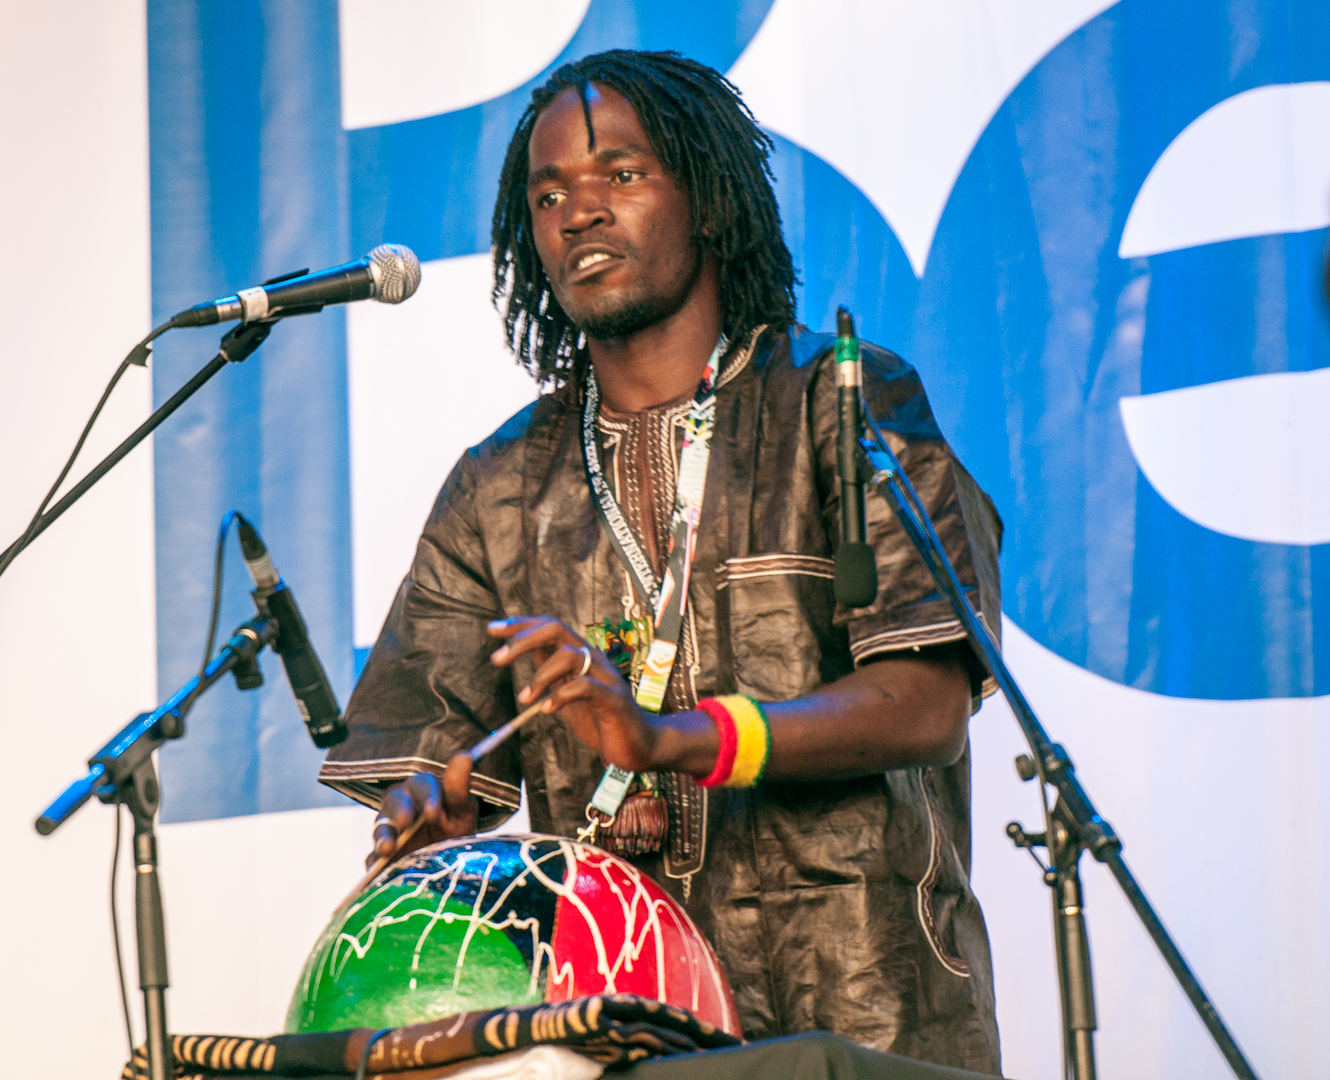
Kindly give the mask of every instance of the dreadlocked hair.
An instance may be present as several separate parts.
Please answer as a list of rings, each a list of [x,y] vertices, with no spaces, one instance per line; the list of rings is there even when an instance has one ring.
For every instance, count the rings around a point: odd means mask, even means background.
[[[495,306],[507,295],[505,322],[508,341],[518,360],[543,386],[562,384],[574,373],[582,337],[555,297],[535,245],[527,193],[529,139],[543,111],[566,89],[578,92],[591,131],[589,89],[593,84],[617,91],[631,103],[658,159],[690,200],[692,240],[702,257],[714,256],[718,263],[724,330],[731,341],[740,341],[762,323],[782,331],[793,322],[795,276],[791,257],[784,241],[768,158],[774,146],[730,82],[717,71],[674,52],[612,50],[562,66],[536,90],[513,135],[502,170],[492,224]]]

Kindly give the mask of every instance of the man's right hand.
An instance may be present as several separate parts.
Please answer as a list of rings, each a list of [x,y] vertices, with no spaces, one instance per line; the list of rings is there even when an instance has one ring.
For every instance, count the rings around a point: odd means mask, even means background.
[[[404,854],[430,844],[475,833],[478,819],[478,800],[468,791],[473,762],[467,755],[458,753],[448,763],[442,781],[432,773],[421,772],[390,789],[381,802],[373,833],[373,849],[366,861],[367,867],[380,857],[393,854],[398,837],[423,815],[425,822],[399,854]]]

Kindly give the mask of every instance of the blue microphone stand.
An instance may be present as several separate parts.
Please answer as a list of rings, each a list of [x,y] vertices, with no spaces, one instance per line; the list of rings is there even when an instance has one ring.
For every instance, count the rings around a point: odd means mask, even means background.
[[[259,617],[244,623],[200,675],[190,680],[155,711],[140,714],[89,759],[89,773],[72,783],[37,819],[34,826],[41,835],[50,835],[94,795],[105,804],[126,804],[134,817],[135,907],[140,986],[143,993],[150,1080],[168,1080],[173,1070],[166,1025],[165,992],[169,982],[154,821],[160,800],[160,787],[151,756],[165,740],[183,737],[185,716],[199,696],[228,672],[233,672],[240,689],[252,689],[263,683],[256,655],[277,636],[275,620]]]

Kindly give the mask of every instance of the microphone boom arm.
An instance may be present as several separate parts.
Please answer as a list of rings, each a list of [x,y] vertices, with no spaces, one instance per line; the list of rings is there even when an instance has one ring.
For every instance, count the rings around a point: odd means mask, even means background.
[[[1004,661],[991,629],[982,621],[966,594],[929,516],[908,477],[868,408],[860,405],[876,446],[862,439],[857,454],[862,479],[891,504],[903,528],[965,630],[970,643],[997,682],[1031,749],[1033,775],[1057,790],[1059,807],[1053,824],[1069,830],[1071,840],[1057,846],[1072,853],[1050,869],[1055,887],[1062,881],[1079,894],[1075,868],[1082,848],[1107,865],[1236,1076],[1256,1080],[1256,1075],[1121,856],[1122,843],[1109,823],[1097,813],[1064,747],[1051,741]],[[1079,1079],[1094,1077],[1092,1038],[1095,1023],[1083,918],[1077,902],[1075,913],[1059,904],[1058,953],[1064,1016],[1064,1035],[1070,1074]]]
[[[66,511],[107,473],[227,364],[243,362],[264,342],[276,321],[286,316],[310,313],[318,308],[285,311],[271,319],[239,325],[224,336],[217,354],[185,384],[87,474],[64,496],[42,515],[32,530],[0,553],[0,565],[7,566],[39,535]]]

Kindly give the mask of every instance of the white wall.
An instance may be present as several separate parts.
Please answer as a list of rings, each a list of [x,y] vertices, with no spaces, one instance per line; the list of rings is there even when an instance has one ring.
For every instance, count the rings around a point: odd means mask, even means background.
[[[150,447],[145,445],[15,562],[0,582],[0,726],[9,768],[0,789],[0,846],[5,976],[0,982],[0,1028],[11,1051],[4,1070],[14,1075],[111,1076],[125,1053],[108,932],[107,893],[113,815],[99,804],[87,808],[51,839],[38,838],[31,821],[85,767],[84,758],[155,697],[154,580]],[[148,164],[144,11],[139,0],[56,0],[40,5],[7,2],[0,6],[0,227],[0,322],[5,328],[0,360],[0,544],[17,536],[54,478],[100,392],[122,357],[149,326]],[[89,444],[84,464],[93,462],[150,409],[150,375],[136,368],[128,373]],[[78,1024],[79,1038],[47,1043],[58,1023]]]

